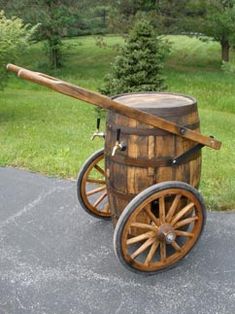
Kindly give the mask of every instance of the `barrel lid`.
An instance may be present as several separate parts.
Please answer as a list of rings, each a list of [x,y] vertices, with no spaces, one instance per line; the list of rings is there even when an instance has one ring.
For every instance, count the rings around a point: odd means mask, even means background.
[[[132,93],[114,96],[113,99],[114,99],[119,102],[134,108],[138,109],[147,108],[151,109],[162,108],[162,109],[166,108],[176,108],[188,106],[196,104],[196,100],[192,97],[180,94],[171,93],[153,92],[144,92],[142,93]]]

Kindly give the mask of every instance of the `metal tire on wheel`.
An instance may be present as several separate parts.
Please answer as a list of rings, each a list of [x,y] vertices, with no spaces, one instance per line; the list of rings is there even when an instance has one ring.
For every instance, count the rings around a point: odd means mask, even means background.
[[[193,187],[187,183],[176,181],[170,181],[154,185],[146,189],[139,194],[129,203],[120,216],[114,231],[114,248],[116,255],[121,263],[128,269],[138,273],[154,274],[172,267],[188,254],[195,245],[201,235],[206,219],[206,210],[203,199],[199,192]]]
[[[111,214],[108,199],[105,179],[104,164],[104,149],[100,149],[88,158],[80,170],[77,181],[77,192],[78,200],[82,208],[89,214],[97,218],[106,219],[111,219]]]

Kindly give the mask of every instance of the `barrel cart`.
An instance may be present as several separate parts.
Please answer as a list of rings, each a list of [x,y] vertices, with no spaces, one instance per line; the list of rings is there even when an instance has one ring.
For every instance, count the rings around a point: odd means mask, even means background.
[[[114,227],[114,248],[116,255],[121,263],[132,271],[149,274],[153,274],[173,266],[188,254],[195,245],[201,235],[206,219],[206,208],[202,197],[198,191],[201,168],[201,148],[205,146],[218,150],[222,144],[214,138],[205,136],[200,133],[200,123],[195,99],[184,95],[169,93],[137,93],[120,95],[110,98],[38,72],[30,71],[11,64],[6,67],[11,71],[16,72],[20,77],[48,87],[59,92],[95,105],[107,110],[106,133],[99,131],[100,120],[97,121],[97,130],[92,137],[105,137],[105,147],[92,155],[85,163],[79,173],[77,183],[77,191],[78,199],[83,209],[93,216],[103,219],[112,219]]]

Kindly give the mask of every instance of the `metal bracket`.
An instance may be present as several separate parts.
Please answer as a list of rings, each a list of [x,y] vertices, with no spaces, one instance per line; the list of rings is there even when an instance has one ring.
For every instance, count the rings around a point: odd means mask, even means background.
[[[188,160],[190,157],[192,155],[199,151],[199,150],[205,146],[205,145],[198,143],[200,144],[197,144],[182,154],[169,161],[170,165],[178,165]]]

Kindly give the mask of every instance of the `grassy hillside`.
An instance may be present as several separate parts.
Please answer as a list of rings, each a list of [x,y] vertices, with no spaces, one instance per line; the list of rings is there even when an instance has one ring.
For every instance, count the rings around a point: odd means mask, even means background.
[[[0,145],[0,166],[8,165],[22,167],[47,174],[65,177],[75,177],[79,168],[87,157],[95,150],[103,145],[102,140],[90,141],[90,136],[95,128],[95,112],[93,107],[16,78],[12,76],[10,83],[7,89],[0,94],[0,130],[1,134]],[[192,95],[198,99],[200,113],[202,124],[202,132],[208,135],[212,134],[223,141],[223,147],[219,152],[204,148],[203,161],[203,170],[201,186],[202,193],[206,198],[210,208],[215,209],[235,208],[235,161],[235,130],[235,75],[223,73],[220,69],[220,52],[219,45],[213,42],[203,43],[196,39],[183,36],[171,36],[167,38],[172,42],[172,51],[168,59],[165,74],[167,78],[168,90]],[[100,48],[96,45],[93,37],[64,40],[64,48],[66,55],[65,66],[62,70],[52,73],[53,75],[94,90],[98,89],[102,85],[104,76],[109,70],[110,64],[117,52],[116,45],[124,41],[118,37],[106,37],[107,47]],[[42,44],[32,45],[27,55],[22,56],[19,65],[46,72],[46,59],[42,52]]]

